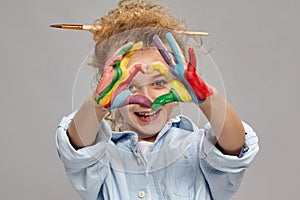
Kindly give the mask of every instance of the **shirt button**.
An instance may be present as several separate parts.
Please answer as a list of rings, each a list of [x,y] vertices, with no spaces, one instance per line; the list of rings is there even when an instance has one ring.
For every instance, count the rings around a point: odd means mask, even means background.
[[[143,191],[139,191],[138,196],[140,198],[144,198],[145,196],[145,192]]]
[[[137,158],[137,161],[138,165],[141,165],[141,159],[139,158]]]

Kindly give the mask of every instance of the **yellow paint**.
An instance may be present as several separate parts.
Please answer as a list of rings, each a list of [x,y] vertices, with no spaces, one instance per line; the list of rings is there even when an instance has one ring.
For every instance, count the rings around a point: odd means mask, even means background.
[[[173,79],[169,74],[169,70],[164,65],[157,63],[151,65],[147,72],[149,74],[153,73],[154,71],[155,70],[159,72],[165,76],[168,80],[171,87],[175,89],[182,101],[187,102],[193,101],[188,91],[182,83],[177,80]]]
[[[124,82],[128,79],[130,75],[130,71],[133,67],[134,65],[129,66],[131,67],[127,67],[129,62],[130,58],[135,52],[143,47],[143,43],[141,42],[139,42],[134,44],[131,50],[124,55],[120,63],[120,69],[122,70],[122,74],[120,78],[114,85],[110,91],[106,94],[100,102],[99,104],[100,106],[104,106],[106,105],[110,102],[112,94],[112,92],[116,90],[119,85]]]

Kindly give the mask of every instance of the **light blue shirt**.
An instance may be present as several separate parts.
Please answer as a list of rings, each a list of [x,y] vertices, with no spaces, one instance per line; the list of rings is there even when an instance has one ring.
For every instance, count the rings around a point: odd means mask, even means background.
[[[206,125],[204,129],[199,129],[191,120],[184,116],[179,116],[167,122],[154,143],[146,157],[140,153],[138,145],[138,137],[136,133],[132,132],[112,132],[107,121],[102,121],[96,140],[94,145],[77,150],[73,148],[69,141],[66,131],[75,113],[73,113],[67,117],[64,117],[59,125],[56,135],[56,139],[58,152],[61,159],[64,164],[67,174],[74,187],[79,193],[83,199],[90,200],[139,200],[143,199],[162,200],[209,200],[213,199],[218,200],[224,200],[229,199],[237,190],[241,182],[244,172],[259,150],[257,137],[252,128],[245,123],[243,123],[246,133],[246,143],[242,156],[231,156],[222,154],[214,145],[217,142],[215,136],[209,124]]]

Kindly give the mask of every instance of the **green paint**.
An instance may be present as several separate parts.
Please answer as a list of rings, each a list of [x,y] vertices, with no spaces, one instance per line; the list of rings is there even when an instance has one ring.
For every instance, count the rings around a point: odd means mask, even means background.
[[[124,47],[120,50],[118,54],[124,56],[133,46],[133,44],[129,44],[131,45],[128,45]]]
[[[152,104],[152,110],[156,110],[162,106],[168,103],[173,102],[178,102],[182,101],[181,99],[177,93],[173,88],[171,88],[169,93],[162,95],[155,99],[153,103]]]
[[[120,63],[122,62],[118,61],[114,64],[114,72],[115,74],[113,79],[109,86],[104,89],[99,95],[98,99],[97,100],[97,104],[99,104],[101,99],[103,99],[107,94],[113,87],[115,84],[120,78],[122,74],[122,70],[120,68]]]

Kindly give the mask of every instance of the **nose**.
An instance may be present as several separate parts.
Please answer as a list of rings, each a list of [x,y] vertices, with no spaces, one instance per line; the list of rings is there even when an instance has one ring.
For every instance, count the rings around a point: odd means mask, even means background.
[[[137,91],[136,94],[141,95],[146,97],[152,102],[156,99],[157,95],[155,91],[153,91],[150,85],[151,84],[146,84],[141,86],[140,86]]]

